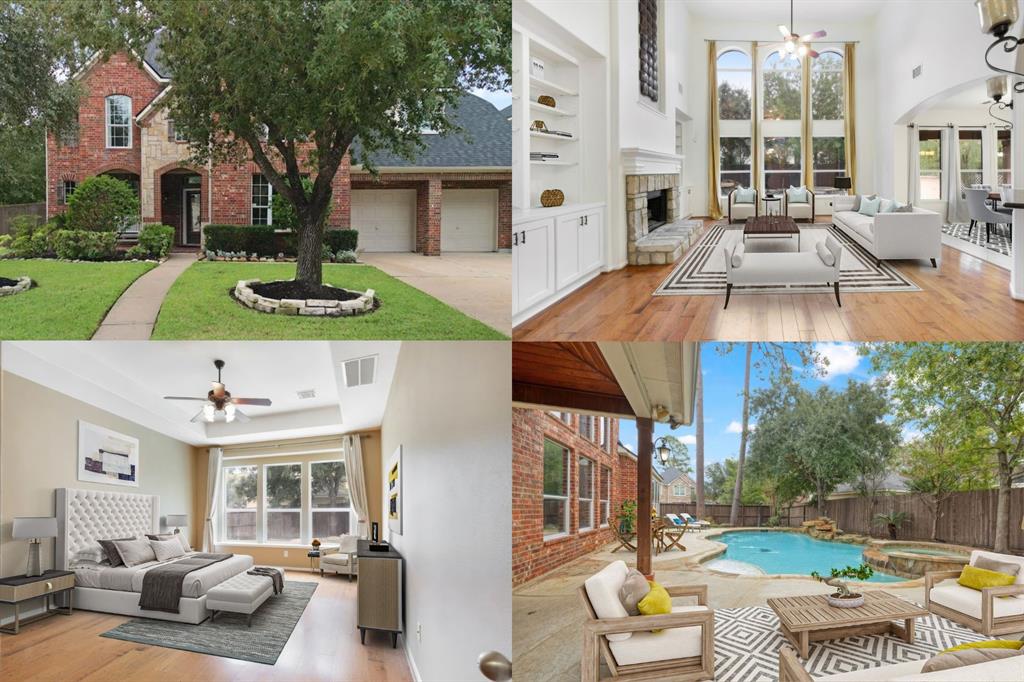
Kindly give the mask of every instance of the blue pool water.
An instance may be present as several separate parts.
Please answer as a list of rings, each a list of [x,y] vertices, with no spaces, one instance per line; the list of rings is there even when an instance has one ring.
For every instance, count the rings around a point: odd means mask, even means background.
[[[809,575],[813,570],[827,576],[833,567],[859,566],[862,562],[862,545],[831,542],[814,539],[804,534],[768,531],[736,531],[725,533],[714,539],[727,545],[729,549],[719,559],[743,562],[757,566],[767,574],[798,574]],[[869,582],[895,582],[907,580],[900,577],[882,573],[876,570]],[[714,562],[709,562],[709,568],[714,568]]]

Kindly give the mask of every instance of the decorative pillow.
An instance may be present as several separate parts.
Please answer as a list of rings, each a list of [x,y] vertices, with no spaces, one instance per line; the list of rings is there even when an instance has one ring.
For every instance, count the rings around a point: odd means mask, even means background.
[[[795,187],[791,186],[787,191],[786,189],[788,202],[793,203],[809,203],[809,197],[805,186]]]
[[[732,267],[736,268],[741,267],[745,252],[745,244],[741,242],[734,247],[731,257],[731,261]]]
[[[900,204],[894,208],[892,212],[897,213],[914,213],[914,208],[913,204]]]
[[[980,649],[1002,649],[1021,650],[1024,645],[1024,641],[1018,640],[986,640],[988,641],[970,642],[944,649],[941,653],[947,653],[957,651]]]
[[[979,590],[989,587],[1005,586],[1014,584],[1015,580],[1014,576],[999,572],[975,567],[976,566],[965,565],[957,582],[961,585],[972,589]]]
[[[168,533],[164,534],[147,534],[146,537],[150,540],[166,541],[167,540],[174,539],[178,541],[182,547],[184,552],[191,552],[192,550],[184,534],[182,533]]]
[[[999,561],[979,554],[973,565],[977,568],[984,569],[997,572],[1016,577],[1020,570],[1020,565],[1015,563]]]
[[[860,207],[863,196],[861,195],[855,195],[854,201],[852,206],[850,210],[853,212],[859,212]]]
[[[82,563],[89,563],[98,564],[104,561],[105,558],[104,551],[101,545],[95,544],[86,547],[74,553],[70,559],[71,564]]]
[[[149,540],[157,561],[164,561],[179,557],[184,556],[185,552],[180,542],[175,537],[167,540]]]
[[[756,197],[756,191],[752,188],[743,188],[741,187],[734,191],[736,195],[735,197],[734,204],[754,204]]]
[[[186,553],[193,551],[187,538],[185,533],[179,533],[175,534],[175,538],[176,537]]]
[[[100,540],[97,541],[101,546],[106,557],[109,560],[112,567],[120,566],[124,564],[118,551],[115,546],[114,542],[119,542],[135,540],[134,536],[125,538]]]
[[[125,566],[129,567],[156,560],[156,555],[148,539],[134,539],[125,541],[114,541],[114,545],[121,559]]]
[[[892,200],[886,199],[882,199],[879,208],[878,213],[890,213],[894,209],[896,202]]]
[[[957,668],[1021,655],[1020,651],[1009,649],[978,648],[953,651],[947,650],[934,656],[925,663],[921,670],[921,674]]]
[[[638,604],[638,608],[641,615],[653,615],[668,614],[672,612],[672,605],[670,596],[663,586],[653,581],[649,581],[650,589],[648,593]],[[661,632],[663,629],[653,629],[652,632]]]
[[[873,198],[868,198],[864,197],[861,202],[860,208],[858,212],[862,215],[875,217],[879,211],[881,199],[877,197]]]
[[[820,259],[825,265],[831,267],[835,265],[835,258],[833,254],[823,242],[816,242],[815,248]]]
[[[635,569],[630,569],[622,586],[619,590],[619,599],[626,611],[631,616],[636,616],[640,615],[638,604],[650,591],[650,587],[644,575]]]

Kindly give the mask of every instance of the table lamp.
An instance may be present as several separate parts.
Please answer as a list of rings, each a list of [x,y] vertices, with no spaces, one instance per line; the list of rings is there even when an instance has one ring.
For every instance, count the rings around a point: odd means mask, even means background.
[[[170,514],[166,516],[166,523],[167,527],[175,526],[174,533],[180,533],[180,526],[187,526],[188,522],[188,516],[185,514]]]
[[[53,517],[16,517],[13,522],[12,535],[13,539],[30,539],[26,576],[31,577],[43,575],[40,566],[40,538],[53,538],[57,536],[57,520]]]
[[[847,194],[849,194],[849,191],[852,187],[852,178],[848,176],[837,176],[834,181],[836,189],[841,189]]]

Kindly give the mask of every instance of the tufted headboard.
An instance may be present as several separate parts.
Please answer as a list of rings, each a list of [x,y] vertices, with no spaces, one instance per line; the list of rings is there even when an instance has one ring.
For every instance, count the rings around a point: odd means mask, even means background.
[[[60,488],[56,490],[56,514],[58,522],[58,535],[56,540],[55,565],[58,570],[67,570],[71,558],[76,552],[97,544],[98,539],[120,538],[159,532],[159,496],[132,493]]]

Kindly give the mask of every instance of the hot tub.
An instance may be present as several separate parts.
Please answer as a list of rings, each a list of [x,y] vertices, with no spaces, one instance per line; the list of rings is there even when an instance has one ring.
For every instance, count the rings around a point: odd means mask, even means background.
[[[968,563],[972,548],[944,543],[875,540],[863,550],[862,557],[864,562],[878,569],[908,578],[923,577],[927,572],[952,570],[958,570]]]

